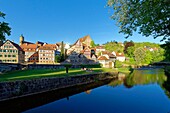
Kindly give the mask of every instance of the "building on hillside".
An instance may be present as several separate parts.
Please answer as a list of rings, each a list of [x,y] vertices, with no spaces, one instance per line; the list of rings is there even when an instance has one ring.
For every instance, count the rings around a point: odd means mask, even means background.
[[[125,55],[122,53],[116,53],[116,59],[122,62],[126,61],[125,60]]]
[[[106,51],[104,47],[105,46],[96,46],[96,55],[100,56],[100,54],[102,51]]]
[[[88,59],[86,55],[85,57],[83,53],[76,53],[74,50],[63,63],[62,61],[63,64],[67,64],[68,63],[74,65],[88,64],[100,64],[94,60],[97,60],[95,58],[93,59]]]
[[[67,50],[67,55],[71,54],[74,50],[76,52],[79,53],[87,47],[91,47],[90,46],[92,40],[90,36],[88,35],[84,37],[77,40],[72,46],[72,47]]]
[[[102,55],[98,57],[99,64],[100,63],[101,63],[103,67],[109,68],[113,68],[114,67],[114,63],[116,59],[116,56],[111,53],[112,52],[106,51],[102,51],[101,54]]]
[[[55,58],[56,52],[58,48],[59,47],[55,44],[44,44],[43,46],[39,47],[39,56],[38,54],[39,59],[39,63],[44,64],[54,64],[55,62]]]
[[[102,67],[109,68],[113,68],[114,66],[114,62],[105,56],[99,56],[98,59],[99,63],[102,64]]]
[[[86,48],[79,53],[83,54],[86,58],[90,59],[92,55],[91,54],[91,49],[88,47],[84,47]]]
[[[7,40],[0,48],[0,62],[3,63],[24,63],[24,56],[25,56],[24,52],[21,47],[17,44],[9,40]]]
[[[91,39],[89,35],[86,36],[77,40],[71,47],[71,48],[68,49],[67,52],[68,57],[65,62],[69,62],[73,64],[73,65],[84,64],[98,64],[97,57],[95,54],[95,50],[96,52],[95,48],[92,48],[90,47],[92,39]]]

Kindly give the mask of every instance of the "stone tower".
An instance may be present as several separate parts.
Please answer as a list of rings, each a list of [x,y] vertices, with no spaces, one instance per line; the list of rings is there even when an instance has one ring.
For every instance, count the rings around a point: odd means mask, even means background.
[[[19,45],[22,45],[24,41],[24,36],[22,34],[20,37],[20,41]]]

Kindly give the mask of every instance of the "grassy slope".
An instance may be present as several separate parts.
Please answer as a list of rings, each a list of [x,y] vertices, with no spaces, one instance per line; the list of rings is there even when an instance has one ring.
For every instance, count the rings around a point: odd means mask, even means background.
[[[42,69],[30,70],[26,70],[10,72],[5,74],[1,74],[0,77],[0,82],[5,81],[19,80],[23,79],[21,80],[28,79],[40,78],[45,77],[58,77],[67,76],[71,76],[79,74],[85,74],[89,73],[102,72],[111,72],[116,71],[116,70],[105,68],[93,68],[93,70],[92,68],[93,72],[87,72],[80,69],[69,69],[69,73],[67,74],[66,75],[65,69],[52,70],[50,69]]]

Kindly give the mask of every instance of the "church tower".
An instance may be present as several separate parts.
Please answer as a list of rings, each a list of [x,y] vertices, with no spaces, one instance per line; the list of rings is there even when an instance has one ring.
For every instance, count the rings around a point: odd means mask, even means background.
[[[24,36],[22,34],[20,37],[20,41],[19,45],[22,45],[24,41]]]

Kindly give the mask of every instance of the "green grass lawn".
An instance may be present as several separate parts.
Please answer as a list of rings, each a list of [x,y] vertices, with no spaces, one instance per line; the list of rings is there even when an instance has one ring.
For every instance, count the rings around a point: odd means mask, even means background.
[[[98,72],[111,72],[120,71],[118,70],[107,68],[92,68],[93,72],[87,72],[83,70],[79,69],[69,69],[69,73],[67,75],[65,69],[59,69],[55,70],[49,69],[40,69],[28,70],[24,70],[9,72],[4,74],[0,74],[0,82],[5,81],[21,80],[28,79],[32,79],[46,77],[56,77],[71,76],[75,76],[81,74],[95,73]],[[122,68],[121,70],[123,70]],[[124,71],[126,71],[125,69]]]
[[[10,81],[14,80],[29,79],[39,78],[46,77],[55,77],[70,76],[81,74],[85,74],[90,73],[92,72],[87,72],[80,69],[69,69],[69,73],[67,75],[65,69],[59,69],[55,70],[49,69],[35,69],[33,70],[24,70],[9,72],[5,74],[1,74],[0,76],[0,80],[1,82],[4,81]],[[95,68],[94,67],[93,72],[105,72],[110,71],[110,70],[103,68]]]

